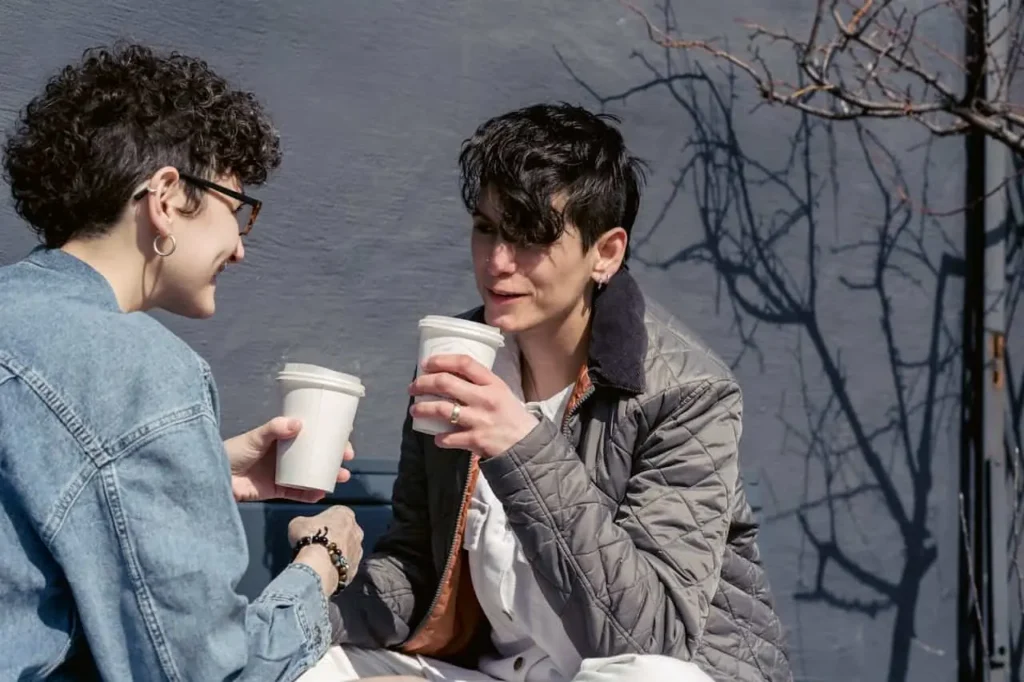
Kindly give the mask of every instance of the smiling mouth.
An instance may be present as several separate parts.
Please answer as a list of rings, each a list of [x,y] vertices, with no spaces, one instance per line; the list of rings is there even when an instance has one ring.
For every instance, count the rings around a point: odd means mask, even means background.
[[[487,290],[493,299],[499,302],[511,302],[523,298],[526,294],[506,292],[500,292],[490,289]]]

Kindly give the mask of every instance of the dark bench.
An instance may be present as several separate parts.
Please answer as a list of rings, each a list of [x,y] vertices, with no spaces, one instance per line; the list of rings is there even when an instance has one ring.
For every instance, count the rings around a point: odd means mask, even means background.
[[[239,591],[251,599],[257,597],[271,579],[289,563],[291,554],[287,538],[287,524],[295,515],[313,515],[329,504],[346,504],[354,510],[358,521],[364,532],[364,551],[368,552],[390,523],[391,515],[390,499],[398,463],[383,461],[379,462],[362,462],[350,481],[337,487],[334,495],[320,504],[311,505],[282,502],[250,503],[239,505],[250,552],[249,567],[240,584]]]
[[[350,481],[336,489],[334,496],[321,504],[309,505],[279,502],[251,503],[240,505],[250,553],[249,567],[239,586],[240,592],[253,600],[273,578],[290,562],[291,554],[287,539],[287,524],[295,515],[313,515],[328,504],[346,504],[354,510],[358,521],[364,532],[364,552],[368,552],[390,522],[391,516],[390,498],[396,473],[397,462],[382,461],[378,462],[362,462]],[[759,518],[762,505],[757,475],[748,476],[746,481],[748,500]]]

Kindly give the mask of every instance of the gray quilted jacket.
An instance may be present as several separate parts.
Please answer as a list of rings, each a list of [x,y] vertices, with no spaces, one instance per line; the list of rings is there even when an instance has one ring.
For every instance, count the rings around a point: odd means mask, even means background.
[[[481,462],[467,452],[442,450],[405,424],[398,476],[393,493],[394,522],[361,567],[352,585],[335,598],[334,642],[388,648],[446,659],[471,667],[489,644],[489,631],[472,588],[461,544],[466,512],[476,478],[482,473],[498,496],[545,595],[583,659],[631,652],[661,654],[694,661],[715,680],[788,682],[792,679],[783,638],[755,541],[757,529],[740,477],[738,451],[741,428],[741,392],[727,366],[675,319],[645,299],[629,274],[621,271],[594,302],[589,365],[582,370],[561,426],[545,421],[507,453]]]

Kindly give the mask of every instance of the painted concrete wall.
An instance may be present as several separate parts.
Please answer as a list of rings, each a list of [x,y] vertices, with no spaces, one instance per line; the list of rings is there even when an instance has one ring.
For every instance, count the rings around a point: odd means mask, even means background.
[[[270,376],[284,359],[318,362],[361,375],[370,389],[357,417],[357,459],[364,471],[392,471],[420,315],[460,311],[475,303],[467,249],[469,222],[458,201],[454,161],[460,141],[488,116],[540,100],[569,100],[618,113],[630,144],[652,167],[636,235],[634,271],[646,290],[706,337],[737,370],[746,398],[743,464],[748,477],[759,479],[764,521],[761,544],[800,680],[953,680],[955,670],[957,509],[958,365],[960,220],[923,217],[896,198],[901,186],[916,204],[942,207],[962,197],[962,146],[951,140],[925,147],[916,127],[829,128],[782,111],[753,108],[752,87],[712,66],[673,61],[648,42],[641,22],[617,2],[475,1],[268,2],[180,0],[176,3],[5,0],[0,7],[0,122],[5,127],[50,72],[90,46],[124,36],[199,54],[264,97],[280,126],[286,150],[284,167],[259,194],[266,206],[247,248],[248,260],[221,279],[218,316],[203,323],[161,317],[211,362],[222,390],[225,436],[275,415],[276,394]],[[744,2],[699,0],[676,6],[675,21],[691,35],[742,37],[732,20],[762,15],[799,31],[806,3],[772,0],[753,10]],[[16,260],[34,244],[7,204],[0,206],[0,263]]]

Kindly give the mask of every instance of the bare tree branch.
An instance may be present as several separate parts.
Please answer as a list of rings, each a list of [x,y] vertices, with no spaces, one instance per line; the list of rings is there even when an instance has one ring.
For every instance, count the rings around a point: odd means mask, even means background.
[[[1010,101],[1010,81],[1021,63],[1024,50],[1024,9],[1006,0],[989,8],[990,16],[1008,15],[997,23],[1006,27],[987,37],[979,81],[987,81],[988,87],[964,88],[970,68],[946,51],[922,32],[923,19],[941,15],[967,26],[968,10],[961,0],[939,0],[911,10],[893,0],[816,0],[808,36],[802,39],[785,30],[751,22],[741,22],[749,32],[748,55],[743,56],[720,45],[715,39],[691,39],[670,35],[669,30],[658,27],[643,10],[626,0],[620,2],[644,20],[650,40],[665,49],[703,52],[749,76],[765,102],[789,107],[810,115],[830,120],[879,119],[912,119],[937,136],[961,135],[975,130],[1024,154],[1024,105]],[[780,45],[793,50],[797,83],[790,83],[775,74],[763,54],[763,49]],[[937,71],[937,65],[946,66],[950,72]]]

